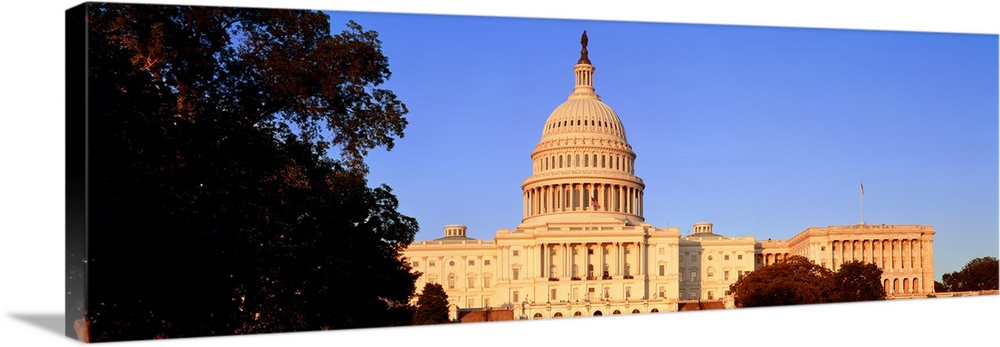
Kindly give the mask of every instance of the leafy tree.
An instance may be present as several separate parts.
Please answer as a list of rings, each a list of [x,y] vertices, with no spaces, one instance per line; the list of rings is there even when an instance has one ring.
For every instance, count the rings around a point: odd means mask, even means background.
[[[832,276],[832,287],[833,291],[830,297],[831,302],[869,301],[877,300],[883,300],[885,297],[885,291],[881,280],[882,270],[875,264],[856,261],[850,261],[844,263]]]
[[[332,36],[327,15],[309,11],[89,3],[84,5],[87,17],[88,191],[88,256],[72,263],[86,263],[89,288],[85,315],[91,341],[120,340],[382,326],[409,324],[415,277],[408,264],[399,259],[400,251],[412,242],[418,223],[397,211],[398,202],[388,186],[368,188],[363,158],[369,148],[390,147],[406,126],[406,107],[388,90],[376,88],[391,76],[376,33],[350,21],[345,31]],[[339,148],[339,156],[330,157],[329,148]]]
[[[951,292],[964,291],[997,290],[1000,285],[1000,266],[998,266],[998,259],[994,257],[980,257],[972,260],[963,267],[961,271],[947,273],[942,276],[943,283],[941,291],[947,291]]]
[[[413,325],[421,325],[447,323],[449,319],[448,297],[441,284],[431,283],[426,283],[419,297],[413,316]]]
[[[828,302],[832,287],[830,279],[832,275],[831,271],[813,263],[803,256],[792,256],[781,262],[761,268],[745,276],[729,287],[734,297],[734,304],[738,307],[754,307],[821,303]]]

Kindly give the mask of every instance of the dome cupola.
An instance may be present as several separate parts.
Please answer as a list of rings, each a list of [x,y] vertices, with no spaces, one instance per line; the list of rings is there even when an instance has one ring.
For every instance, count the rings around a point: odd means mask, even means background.
[[[542,137],[532,154],[533,166],[532,175],[525,180],[522,186],[524,194],[524,215],[522,225],[579,221],[582,213],[584,220],[621,220],[642,221],[642,194],[644,187],[643,181],[634,175],[633,166],[636,155],[627,141],[623,124],[617,114],[595,93],[594,78],[595,69],[589,58],[587,34],[585,30],[581,38],[581,57],[573,68],[575,75],[575,85],[567,100],[551,112],[542,129]]]

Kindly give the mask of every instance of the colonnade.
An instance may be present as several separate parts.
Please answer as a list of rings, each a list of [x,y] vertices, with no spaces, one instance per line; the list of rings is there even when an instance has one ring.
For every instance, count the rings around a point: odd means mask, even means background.
[[[641,241],[629,242],[583,243],[541,243],[535,255],[537,262],[538,277],[553,280],[565,279],[574,280],[592,280],[634,278],[646,274],[648,270],[648,266],[644,260],[648,257],[648,250]]]
[[[791,255],[788,253],[768,253],[766,252],[758,255],[758,262],[762,263],[764,267],[765,266],[774,264],[778,262],[783,261]]]
[[[566,183],[560,184],[546,185],[525,189],[523,193],[523,214],[525,218],[537,215],[551,213],[588,211],[607,212],[619,212],[643,216],[643,189],[631,185],[600,183]],[[597,205],[593,204],[596,199]]]
[[[831,245],[832,270],[836,270],[845,262],[854,260],[876,264],[885,271],[892,270],[912,270],[922,268],[924,260],[923,249],[921,239],[908,239],[844,240],[834,240]]]
[[[565,154],[556,154],[546,155],[535,160],[534,165],[535,172],[567,168],[595,168],[619,170],[629,174],[634,174],[634,155],[616,154],[603,153],[599,155],[596,153],[569,153]],[[590,120],[592,126],[596,126],[595,120]]]

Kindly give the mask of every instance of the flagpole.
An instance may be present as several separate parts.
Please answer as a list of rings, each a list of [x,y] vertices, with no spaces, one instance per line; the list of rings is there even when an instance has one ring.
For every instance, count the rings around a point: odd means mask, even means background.
[[[863,182],[859,181],[860,185],[860,225],[864,225],[863,218],[863,203],[864,189]]]

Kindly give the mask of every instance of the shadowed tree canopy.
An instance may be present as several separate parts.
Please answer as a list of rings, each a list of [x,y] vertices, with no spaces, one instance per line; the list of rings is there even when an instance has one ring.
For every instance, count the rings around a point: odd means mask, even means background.
[[[729,287],[734,297],[734,304],[738,307],[754,307],[821,303],[828,302],[831,289],[831,271],[813,263],[803,256],[792,256],[781,262],[767,266],[746,275]]]
[[[802,256],[792,256],[784,261],[764,267],[745,276],[729,287],[737,307],[751,307],[862,301],[881,300],[885,298],[885,292],[881,282],[882,270],[875,264],[853,261],[845,263],[835,272],[814,263]]]
[[[864,301],[883,300],[885,297],[885,290],[881,281],[882,271],[876,264],[856,261],[850,261],[844,263],[832,276],[832,282],[833,292],[830,298],[831,302],[841,302]]]
[[[86,261],[89,279],[87,311],[91,341],[121,340],[364,327],[410,324],[415,275],[399,254],[413,239],[418,227],[415,220],[397,212],[398,202],[388,186],[368,188],[363,158],[369,149],[381,146],[392,148],[394,139],[403,136],[406,108],[391,91],[378,88],[391,75],[377,34],[351,21],[342,33],[331,35],[328,15],[310,11],[91,3],[87,9],[88,51],[89,254]]]
[[[449,314],[448,297],[442,286],[435,283],[427,283],[419,296],[413,316],[413,325],[421,325],[447,323]]]
[[[1000,285],[1000,266],[998,266],[998,259],[994,257],[983,257],[974,259],[965,265],[960,271],[947,273],[942,276],[943,283],[938,287],[939,283],[935,283],[937,291],[946,291],[950,292],[965,291],[996,290]]]

